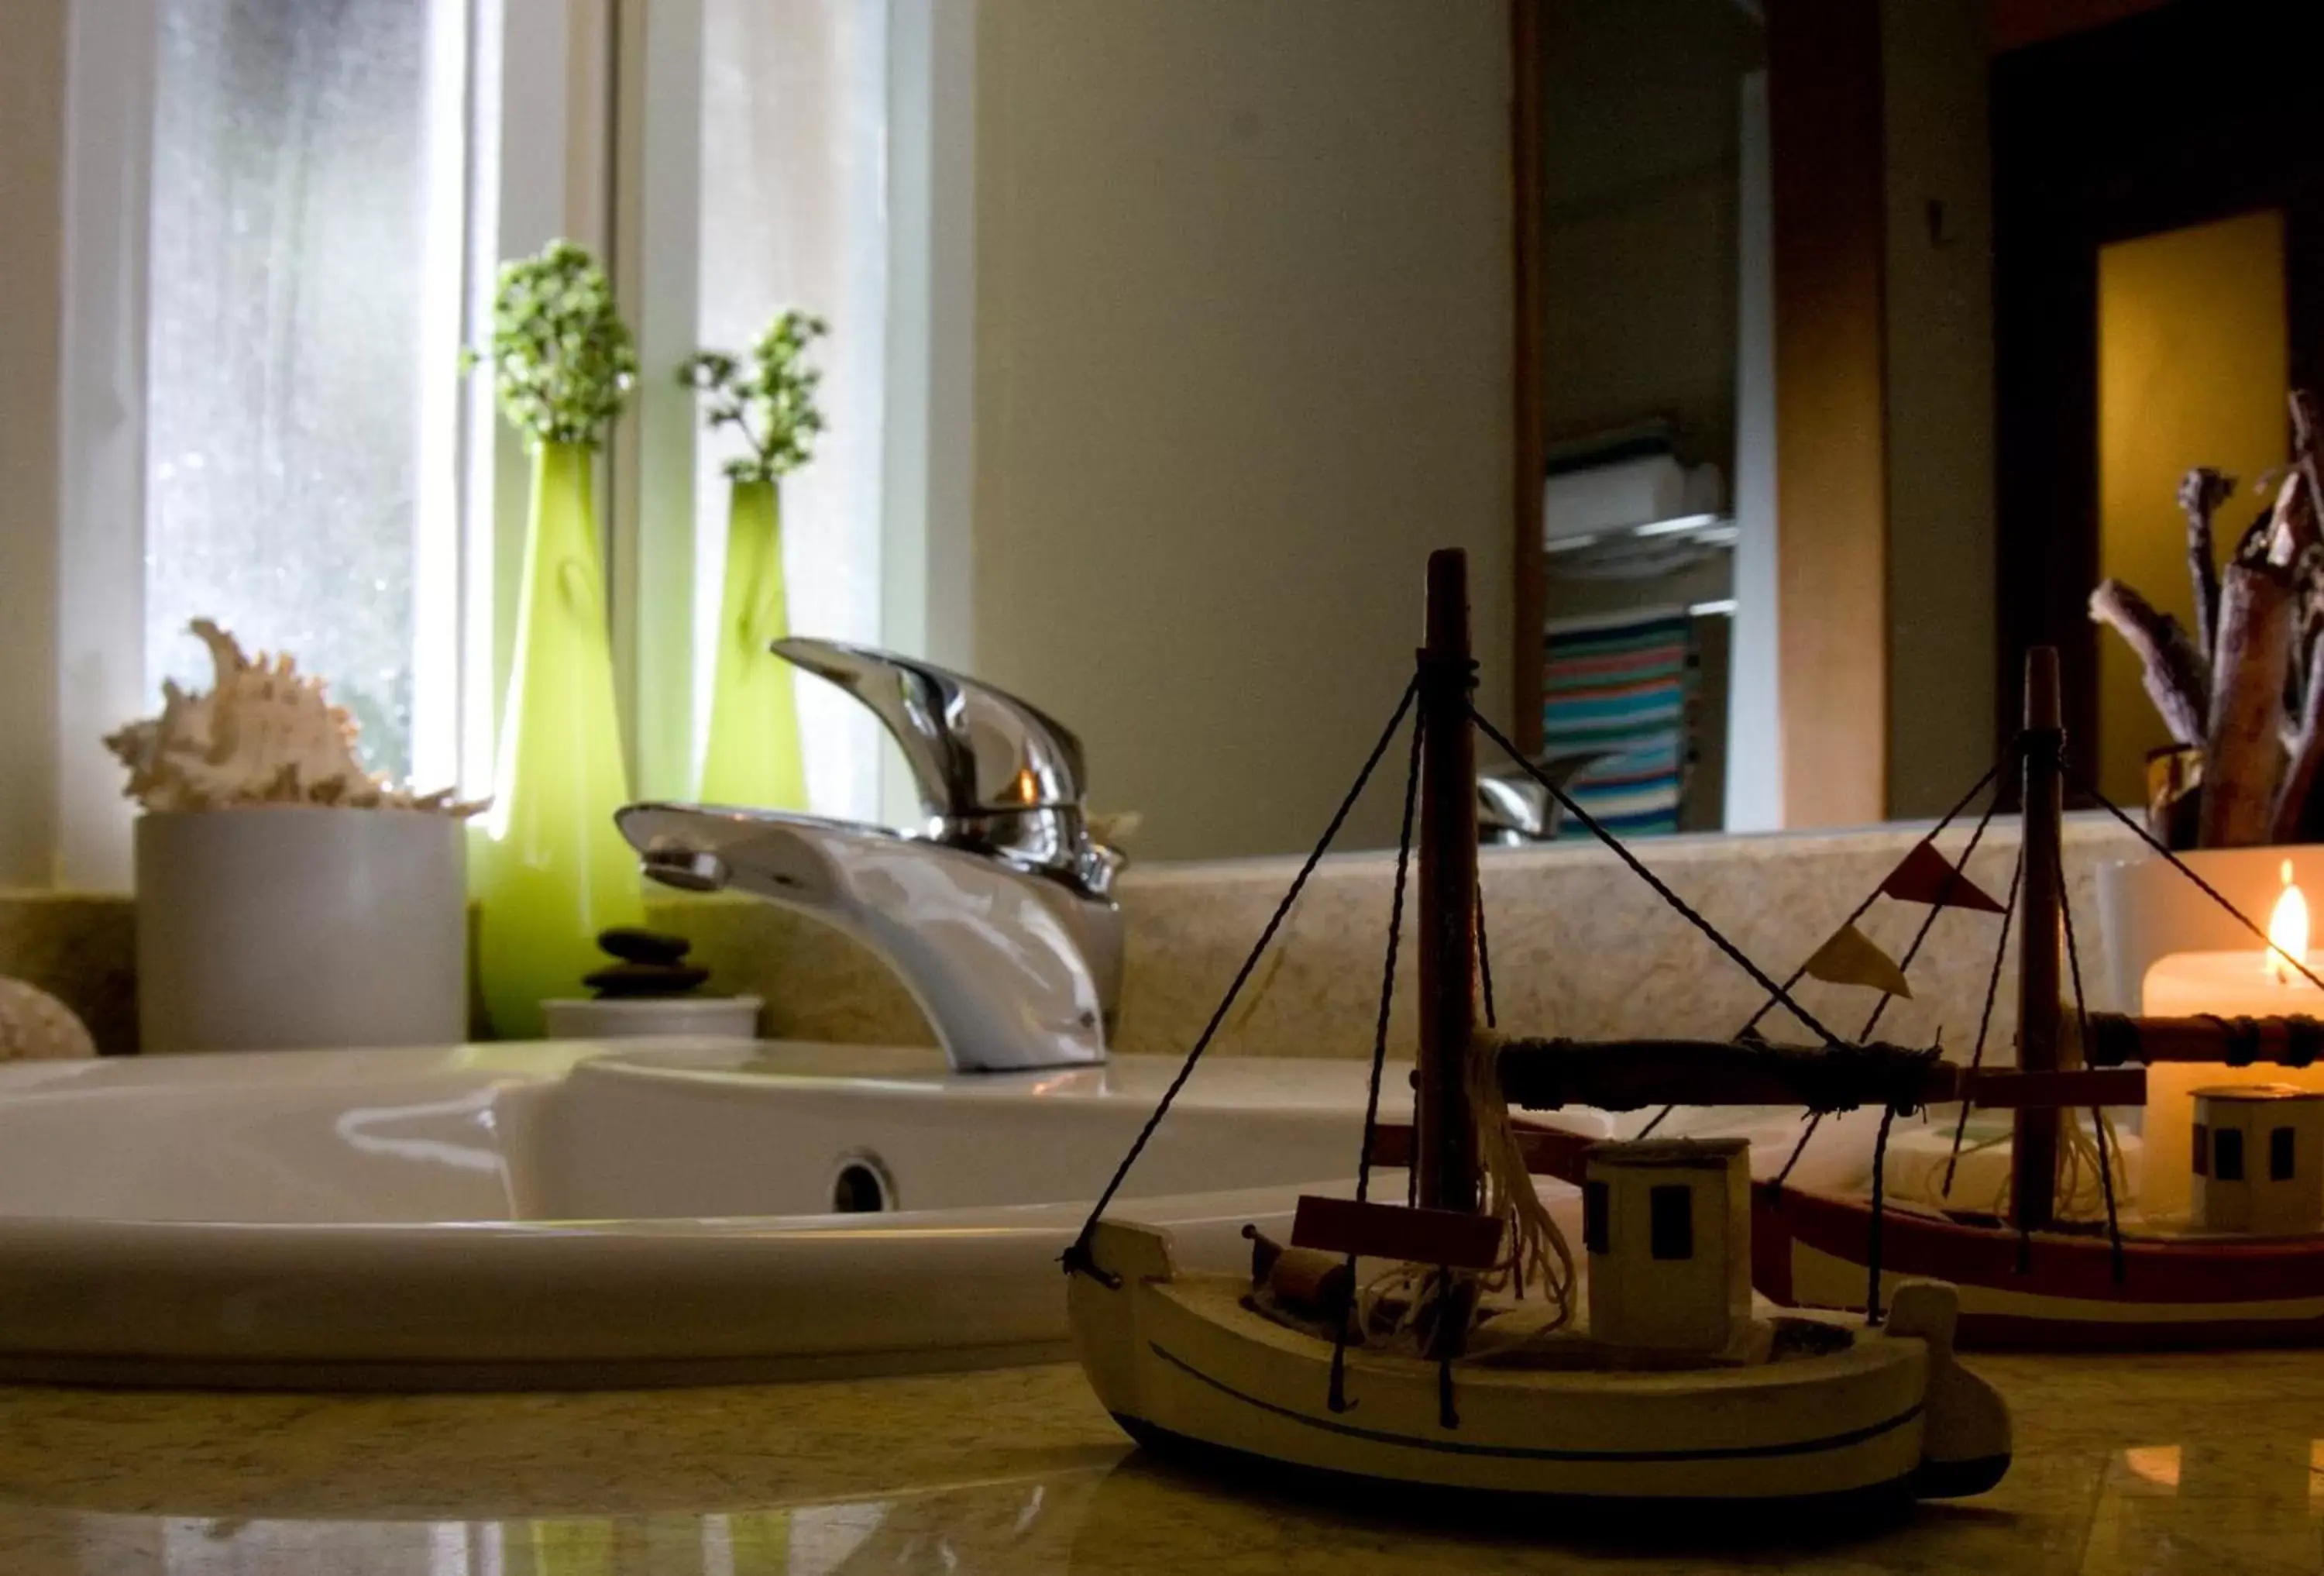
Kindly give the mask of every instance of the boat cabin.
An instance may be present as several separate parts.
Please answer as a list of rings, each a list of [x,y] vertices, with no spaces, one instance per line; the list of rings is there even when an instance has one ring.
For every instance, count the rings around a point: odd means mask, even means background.
[[[1584,1240],[1589,1258],[1588,1301],[1591,1334],[1599,1341],[1624,1346],[1704,1352],[1724,1350],[1751,1313],[1748,1145],[1742,1139],[1609,1142],[1593,1145],[1584,1153]]]
[[[2199,1230],[2273,1235],[2309,1234],[2324,1228],[2324,1093],[2284,1084],[2217,1085],[2194,1092],[2192,1221]]]

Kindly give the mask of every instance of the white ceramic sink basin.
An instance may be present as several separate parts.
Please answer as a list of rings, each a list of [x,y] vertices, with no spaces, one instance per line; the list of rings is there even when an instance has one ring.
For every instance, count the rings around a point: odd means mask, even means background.
[[[1051,1358],[1066,1350],[1060,1252],[1176,1067],[1142,1057],[1050,1074],[952,1075],[934,1053],[770,1044],[745,1046],[631,1042],[222,1055],[0,1067],[0,1376],[107,1382],[410,1387],[685,1382],[794,1373],[960,1366]],[[1204,1066],[1125,1188],[1141,1217],[1173,1227],[1194,1261],[1241,1262],[1246,1221],[1286,1230],[1292,1198],[1353,1174],[1366,1069],[1358,1062],[1223,1060]]]
[[[980,1366],[1067,1355],[1061,1253],[1173,1074],[1176,1062],[1137,1057],[1052,1073],[953,1074],[936,1053],[842,1046],[627,1041],[356,1052],[277,1053],[0,1065],[0,1378],[131,1384],[367,1387],[603,1386]],[[1297,1193],[1351,1190],[1365,1090],[1361,1061],[1220,1059],[1194,1076],[1122,1191],[1127,1210],[1176,1232],[1183,1259],[1222,1268],[1247,1262],[1246,1221],[1284,1236]],[[1797,1112],[1681,1112],[1663,1131],[1748,1135],[1763,1174],[1780,1165],[1798,1129]],[[1862,1113],[1830,1123],[1800,1179],[1832,1186],[1864,1178],[1875,1119]],[[1633,1132],[1646,1118],[1566,1111],[1557,1121],[1583,1130]],[[1573,1192],[1545,1183],[1545,1194],[1578,1242]],[[1406,1069],[1388,1072],[1388,1109],[1406,1099]],[[1401,1172],[1375,1179],[1379,1197],[1402,1196]]]

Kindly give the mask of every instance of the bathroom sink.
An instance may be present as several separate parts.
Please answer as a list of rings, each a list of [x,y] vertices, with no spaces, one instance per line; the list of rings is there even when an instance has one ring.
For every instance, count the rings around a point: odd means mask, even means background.
[[[1060,1357],[1067,1350],[1059,1255],[1176,1067],[1138,1056],[1049,1073],[953,1074],[935,1052],[779,1044],[623,1042],[218,1055],[0,1066],[0,1377],[88,1382],[353,1387],[512,1387],[659,1383],[982,1365]],[[1240,1262],[1246,1221],[1286,1231],[1294,1196],[1351,1177],[1364,1093],[1362,1063],[1222,1059],[1202,1068],[1123,1190],[1141,1217],[1172,1228],[1193,1262]]]
[[[0,1065],[0,1378],[168,1386],[392,1388],[598,1387],[980,1367],[1067,1356],[1061,1254],[1178,1066],[1175,1059],[1132,1057],[1048,1072],[953,1074],[936,1051],[773,1043],[626,1041],[221,1055]],[[1297,1194],[1351,1192],[1368,1067],[1357,1060],[1220,1058],[1199,1069],[1120,1194],[1135,1217],[1172,1230],[1183,1261],[1220,1269],[1249,1262],[1245,1222],[1286,1236]],[[1750,1137],[1761,1175],[1781,1165],[1799,1130],[1797,1111],[1681,1111],[1664,1133]],[[1830,1121],[1797,1178],[1843,1188],[1868,1177],[1872,1116]],[[1560,1125],[1611,1135],[1635,1132],[1649,1115],[1563,1111]],[[1579,1241],[1578,1195],[1545,1182],[1553,1212]],[[1409,1085],[1397,1066],[1383,1085],[1392,1112]],[[1374,1178],[1380,1196],[1402,1196],[1397,1171]]]

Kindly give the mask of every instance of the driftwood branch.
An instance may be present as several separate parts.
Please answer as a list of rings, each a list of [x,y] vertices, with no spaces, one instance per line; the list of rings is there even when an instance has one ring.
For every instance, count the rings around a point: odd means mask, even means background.
[[[2253,521],[2240,536],[2231,556],[2233,562],[2242,564],[2265,563],[2268,554],[2268,549],[2275,517],[2274,504],[2272,501],[2260,510]]]
[[[2311,502],[2324,503],[2324,466],[2319,466],[2318,445],[2324,440],[2324,423],[2319,423],[2319,406],[2314,392],[2304,389],[2292,391],[2288,401],[2293,436],[2294,465],[2304,478]]]
[[[2278,723],[2292,651],[2296,598],[2290,571],[2269,563],[2231,563],[2224,576],[2208,731],[2200,840],[2205,847],[2250,846],[2264,843],[2272,834],[2283,759]]]
[[[2269,841],[2279,844],[2301,840],[2309,801],[2324,761],[2324,641],[2319,641],[2310,649],[2305,668],[2306,676],[2298,723],[2288,746],[2288,762],[2276,798]]]
[[[2267,534],[2266,555],[2269,562],[2280,567],[2288,567],[2297,562],[2302,552],[2316,546],[2319,540],[2316,513],[2304,476],[2296,465],[2282,475],[2270,514]]]
[[[2110,625],[2121,634],[2143,663],[2144,688],[2176,742],[2202,745],[2207,740],[2212,679],[2209,663],[2175,617],[2154,609],[2139,593],[2119,581],[2107,579],[2092,593],[2088,605],[2091,620]]]
[[[2176,743],[2167,784],[2150,772],[2150,815],[2166,821],[2172,846],[2238,847],[2324,834],[2324,401],[2305,389],[2289,395],[2292,458],[2252,484],[2255,501],[2264,502],[2220,558],[2221,512],[2237,488],[2234,479],[2209,466],[2186,471],[2176,497],[2186,521],[2186,561],[2192,591],[2192,634],[2128,587],[2108,580],[2090,595],[2089,616],[2117,630],[2141,659],[2144,687]]]
[[[2207,656],[2214,652],[2219,591],[2213,528],[2214,516],[2235,489],[2235,479],[2211,467],[2197,467],[2185,474],[2177,498],[2187,518],[2188,556],[2194,598],[2194,646]]]

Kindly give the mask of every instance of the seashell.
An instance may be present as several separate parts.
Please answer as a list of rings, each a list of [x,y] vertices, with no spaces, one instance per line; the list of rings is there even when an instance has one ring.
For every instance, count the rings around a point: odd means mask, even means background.
[[[0,1061],[94,1057],[97,1054],[90,1033],[70,1009],[51,994],[20,980],[0,978]]]
[[[161,715],[126,725],[104,741],[130,770],[124,793],[149,811],[213,810],[252,805],[302,804],[349,807],[411,808],[465,818],[482,811],[485,802],[456,801],[448,789],[416,796],[364,770],[358,750],[358,727],[346,709],[329,703],[322,679],[300,674],[292,657],[262,652],[254,659],[214,620],[196,619],[189,628],[209,650],[215,677],[210,691],[193,694],[165,681]]]

